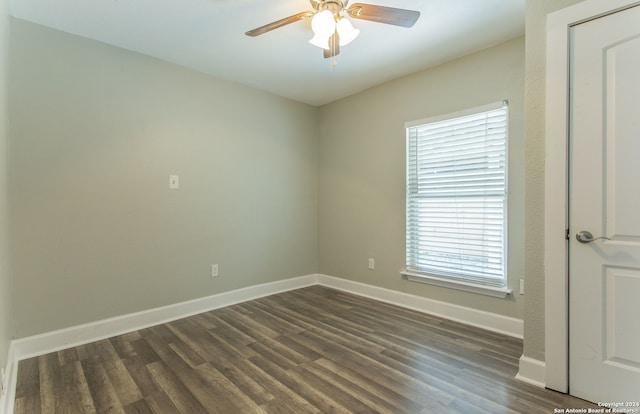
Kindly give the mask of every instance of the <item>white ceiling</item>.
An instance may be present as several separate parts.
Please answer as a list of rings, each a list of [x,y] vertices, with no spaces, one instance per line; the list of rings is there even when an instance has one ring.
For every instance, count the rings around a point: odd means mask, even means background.
[[[525,0],[351,0],[352,4],[359,2],[420,11],[422,15],[411,29],[354,19],[352,23],[361,30],[360,36],[350,44],[342,48],[335,66],[323,58],[322,50],[307,43],[311,36],[310,22],[305,19],[254,38],[245,35],[245,31],[312,8],[307,0],[13,0],[10,6],[11,14],[15,17],[155,57],[209,74],[313,105],[322,105],[392,79],[415,72],[524,34]]]

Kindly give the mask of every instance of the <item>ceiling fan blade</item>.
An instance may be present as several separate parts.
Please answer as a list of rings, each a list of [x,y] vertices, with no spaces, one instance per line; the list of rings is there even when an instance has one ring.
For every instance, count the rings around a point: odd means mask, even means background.
[[[310,11],[306,11],[278,20],[257,28],[251,30],[244,33],[249,36],[254,37],[289,24],[311,17],[314,13]]]
[[[388,7],[368,4],[356,3],[348,8],[347,13],[353,18],[366,20],[393,25],[405,27],[412,27],[420,16],[420,12],[411,10]]]
[[[339,54],[340,53],[339,36],[337,30],[329,39],[329,44],[330,48],[328,49],[324,49],[324,57],[325,59],[333,57]]]

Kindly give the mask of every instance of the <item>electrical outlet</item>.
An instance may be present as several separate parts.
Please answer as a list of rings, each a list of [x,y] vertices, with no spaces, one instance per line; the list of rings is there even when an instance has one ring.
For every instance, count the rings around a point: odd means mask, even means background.
[[[369,258],[368,261],[368,268],[372,270],[376,269],[375,268],[375,262],[374,258]]]
[[[218,264],[212,264],[211,269],[211,276],[214,278],[220,277],[219,276]]]
[[[520,279],[519,281],[520,283],[519,287],[519,291],[520,295],[524,295],[525,291],[525,286],[524,279]]]

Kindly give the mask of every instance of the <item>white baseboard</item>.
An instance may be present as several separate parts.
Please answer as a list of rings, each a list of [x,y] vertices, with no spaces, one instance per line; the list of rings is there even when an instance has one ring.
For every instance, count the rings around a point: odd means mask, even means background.
[[[13,341],[14,349],[14,359],[18,361],[24,359],[103,339],[223,307],[286,291],[318,284],[445,318],[481,328],[515,337],[522,338],[522,320],[426,298],[326,275],[314,274],[252,286],[193,300],[125,315],[45,333],[24,338]]]
[[[317,275],[318,284],[352,293],[395,305],[470,325],[521,339],[523,338],[523,321],[519,319],[431,299],[344,279],[325,275]]]
[[[100,340],[227,306],[287,291],[315,285],[321,285],[463,323],[522,339],[523,329],[523,321],[518,319],[387,289],[349,280],[321,274],[312,274],[243,288],[193,300],[58,330],[12,341],[8,358],[7,372],[8,388],[0,405],[0,414],[11,414],[13,409],[17,376],[17,365],[20,360]],[[520,361],[522,380],[538,385],[537,379],[542,378],[542,387],[544,379],[544,363],[528,358],[522,357]],[[523,359],[542,363],[542,376],[532,369],[523,370]],[[536,364],[524,362],[525,368]]]
[[[315,274],[252,286],[197,299],[116,317],[14,340],[14,358],[18,361],[31,357],[45,354],[130,332],[204,312],[263,297],[316,284],[318,279]]]
[[[519,360],[519,371],[515,378],[522,381],[541,388],[545,388],[545,362],[530,358],[522,355]]]

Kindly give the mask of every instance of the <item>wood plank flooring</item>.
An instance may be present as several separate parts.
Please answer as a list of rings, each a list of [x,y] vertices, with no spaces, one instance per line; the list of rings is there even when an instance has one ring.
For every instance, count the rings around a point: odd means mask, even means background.
[[[14,414],[67,413],[174,414],[222,413],[227,414],[264,413],[295,414],[312,413],[553,413],[555,408],[598,408],[590,403],[548,390],[540,389],[515,380],[523,344],[519,340],[324,287],[314,286],[251,301],[85,345],[19,362]]]

